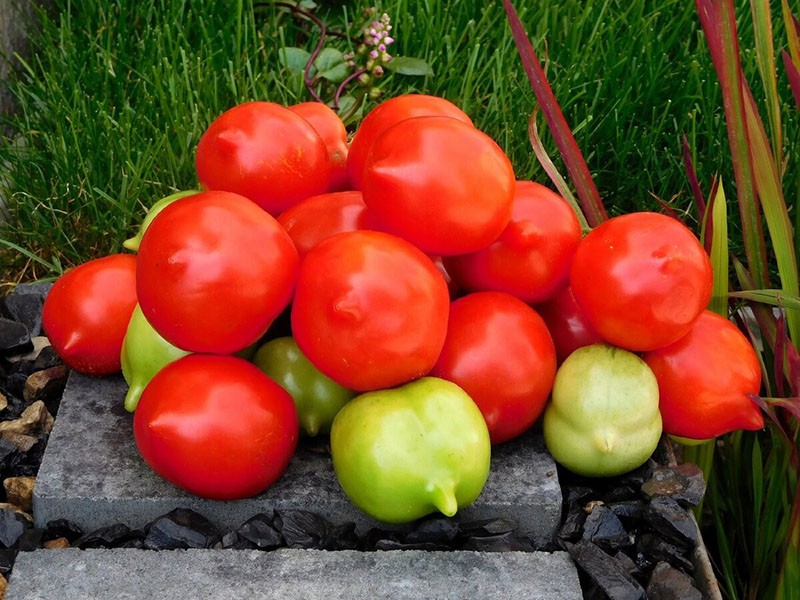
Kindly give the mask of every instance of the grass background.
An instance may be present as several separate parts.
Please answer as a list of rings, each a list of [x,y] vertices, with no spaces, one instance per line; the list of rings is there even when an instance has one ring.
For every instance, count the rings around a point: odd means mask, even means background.
[[[11,133],[0,145],[0,192],[8,207],[8,223],[0,232],[0,271],[4,283],[55,276],[65,268],[120,249],[120,243],[134,231],[147,207],[164,195],[194,186],[193,151],[206,125],[225,109],[244,100],[263,99],[286,104],[310,99],[299,80],[281,66],[277,55],[282,46],[314,47],[316,32],[288,15],[244,1],[229,3],[152,0],[84,1],[56,0],[31,42],[33,53],[9,84],[20,110],[4,124]],[[681,160],[680,137],[685,131],[694,149],[705,186],[715,171],[727,172],[724,123],[720,95],[692,3],[683,1],[564,0],[556,3],[515,3],[538,52],[547,63],[548,76],[611,214],[658,207],[657,197],[688,213],[691,200]],[[378,5],[393,18],[394,54],[422,58],[433,67],[432,77],[388,76],[383,81],[384,97],[415,91],[444,96],[460,106],[508,152],[519,177],[547,181],[532,152],[526,126],[535,100],[520,65],[501,3],[472,0],[387,0]],[[334,27],[356,16],[365,4],[328,0],[317,11]],[[346,38],[331,41],[343,51],[350,47]],[[545,143],[553,156],[556,148],[545,132]]]

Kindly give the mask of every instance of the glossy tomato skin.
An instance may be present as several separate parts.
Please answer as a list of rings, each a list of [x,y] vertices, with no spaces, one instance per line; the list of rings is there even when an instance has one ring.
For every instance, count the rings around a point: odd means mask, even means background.
[[[120,355],[126,330],[137,301],[135,282],[136,278],[136,256],[125,254],[115,254],[86,262],[66,272],[55,281],[45,300],[42,315],[43,328],[52,345],[65,364],[82,373],[99,376],[121,371]]]
[[[149,226],[141,242],[138,255],[137,294],[141,308],[146,318],[167,341],[183,350],[224,354],[238,351],[256,342],[277,316],[290,302],[297,273],[299,258],[290,237],[275,219],[244,197],[232,193],[215,191],[201,193],[178,200],[166,207]]]
[[[583,239],[575,254],[570,274],[570,281],[575,298],[594,329],[609,343],[633,351],[653,350],[671,344],[686,334],[710,301],[713,279],[710,261],[701,244],[690,230],[675,219],[658,213],[638,212],[615,217],[600,224]]]
[[[579,348],[594,344],[601,343],[603,339],[591,326],[582,310],[575,299],[571,287],[567,286],[547,301],[535,307],[547,325],[554,342],[559,365],[573,352]]]
[[[479,407],[487,424],[492,443],[497,444],[512,439],[527,430],[542,414],[553,385],[556,371],[556,356],[553,342],[544,322],[534,309],[515,297],[502,292],[476,292],[454,301],[451,306],[446,341],[437,362],[430,374],[453,382],[466,391]]]
[[[323,241],[308,253],[302,262],[291,314],[292,331],[301,350],[319,370],[345,388],[356,391],[369,391],[398,385],[426,374],[435,363],[445,339],[449,306],[448,289],[443,277],[428,257],[406,241],[386,233],[371,231],[357,231],[338,234]]]
[[[375,141],[366,163],[362,185],[363,199],[377,223],[387,231],[406,239],[427,253],[447,256],[477,251],[496,240],[509,223],[516,184],[512,165],[506,155],[490,137],[468,124],[449,117],[414,117],[389,128]]]
[[[529,181],[517,181],[514,196],[510,221],[497,240],[488,246],[473,253],[451,257],[446,262],[447,271],[467,291],[501,291],[509,293],[528,303],[544,302],[566,286],[573,256],[582,238],[580,223],[574,211],[562,197],[543,185]]]
[[[331,169],[330,182],[328,188],[329,192],[341,191],[350,189],[347,168],[347,157],[349,152],[347,131],[344,124],[338,114],[328,106],[320,102],[304,102],[287,107],[308,121],[324,141],[328,151],[328,156]]]
[[[407,119],[420,116],[440,116],[451,117],[469,125],[473,124],[469,116],[454,104],[444,98],[420,94],[408,94],[392,98],[383,102],[370,111],[359,126],[353,139],[349,151],[347,165],[348,173],[351,184],[355,189],[361,189],[364,170],[368,156],[374,143],[381,134],[390,127]]]
[[[760,409],[746,394],[758,394],[761,382],[761,369],[756,353],[749,341],[733,323],[711,311],[704,311],[686,336],[669,346],[643,354],[643,358],[655,375],[659,386],[660,408],[665,433],[695,439],[707,439],[738,429],[755,430],[763,428],[764,422]]]
[[[283,213],[278,220],[293,240],[301,258],[321,241],[338,233],[371,228],[369,216],[360,191],[345,191],[318,195],[305,199]]]
[[[331,170],[326,144],[311,124],[297,113],[275,103],[255,101],[237,105],[219,116],[202,135],[197,147],[196,160],[197,175],[203,189],[229,191],[245,196],[275,216],[303,198],[325,192],[330,184]]]
[[[294,402],[289,394],[252,364],[238,357],[192,354],[169,364],[157,373],[144,390],[135,413],[133,423],[134,437],[141,456],[153,470],[166,480],[204,498],[230,500],[250,497],[272,485],[285,470],[295,449],[299,435],[299,425]]]

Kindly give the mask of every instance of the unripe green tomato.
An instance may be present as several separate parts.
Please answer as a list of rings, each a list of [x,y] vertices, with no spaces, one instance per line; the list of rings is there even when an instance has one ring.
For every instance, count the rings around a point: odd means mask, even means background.
[[[128,239],[123,242],[123,247],[133,252],[137,252],[143,235],[150,224],[161,211],[168,205],[181,198],[193,195],[199,193],[196,189],[174,193],[159,200],[152,205],[145,216],[136,235]]]
[[[191,353],[176,347],[165,340],[148,322],[137,303],[134,310],[123,341],[121,356],[122,373],[129,386],[124,405],[129,412],[134,412],[144,388],[160,369],[171,362]]]
[[[331,451],[334,469],[341,487],[354,504],[371,517],[387,523],[410,522],[438,510],[447,516],[454,516],[458,509],[471,504],[481,492],[489,474],[491,448],[488,429],[480,411],[471,398],[456,384],[434,377],[426,377],[395,388],[367,392],[351,400],[335,417],[331,432]]]
[[[545,442],[555,460],[571,471],[585,476],[596,477],[615,476],[629,471],[643,464],[656,448],[662,432],[658,387],[654,374],[644,361],[631,352],[606,344],[594,344],[578,349],[569,355],[557,372],[551,402],[545,412],[543,426]]]
[[[355,396],[355,392],[346,389],[319,371],[303,354],[292,337],[281,337],[266,342],[256,352],[252,360],[256,366],[285,389],[292,397],[296,405],[301,429],[306,434],[313,437],[319,434],[328,434],[334,418],[341,408]]]

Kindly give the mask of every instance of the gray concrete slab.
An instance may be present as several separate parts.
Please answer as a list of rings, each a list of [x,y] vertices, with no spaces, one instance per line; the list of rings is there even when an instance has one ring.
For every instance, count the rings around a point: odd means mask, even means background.
[[[159,552],[136,550],[41,550],[18,555],[5,600],[124,600],[145,599],[149,600],[272,599],[291,600],[414,599],[496,599],[579,600],[582,596],[576,569],[566,553],[496,553],[400,551],[362,553],[354,551],[279,550],[272,552],[224,550],[190,550]]]
[[[179,506],[196,510],[222,528],[233,529],[258,512],[270,512],[275,508],[305,508],[323,515],[335,524],[354,521],[359,532],[379,524],[356,509],[338,486],[329,456],[300,449],[279,481],[263,493],[253,498],[229,502],[214,501],[198,498],[161,479],[139,457],[132,434],[132,416],[122,408],[126,385],[121,377],[93,378],[72,372],[39,473],[33,500],[35,524],[42,526],[52,519],[67,518],[87,530],[121,522],[137,528]],[[560,521],[561,495],[555,464],[546,450],[541,435],[530,434],[495,448],[490,476],[482,494],[473,505],[459,512],[464,519],[504,517],[517,521],[520,534],[531,536],[539,548],[551,538]]]

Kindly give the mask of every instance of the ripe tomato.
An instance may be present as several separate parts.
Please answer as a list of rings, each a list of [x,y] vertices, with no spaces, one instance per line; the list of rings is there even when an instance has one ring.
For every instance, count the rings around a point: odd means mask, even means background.
[[[451,257],[445,263],[448,271],[457,283],[469,291],[501,291],[509,293],[528,303],[536,303],[545,301],[567,285],[572,258],[582,237],[580,223],[574,211],[563,198],[543,185],[528,181],[517,181],[510,222],[497,239],[487,247],[473,253]]]
[[[362,191],[365,202],[378,224],[386,230],[411,242],[427,253],[446,256],[477,251],[495,241],[510,221],[515,185],[513,167],[505,154],[491,138],[477,129],[456,119],[438,116],[407,119],[387,129],[374,143],[363,173]]]
[[[64,362],[76,371],[97,376],[119,372],[121,368],[120,356],[124,337],[136,303],[136,256],[126,254],[116,254],[86,262],[66,272],[54,283],[45,300],[42,317],[43,327],[53,347]]]
[[[360,191],[345,191],[309,197],[289,209],[278,218],[278,222],[283,226],[294,242],[301,259],[322,240],[338,233],[370,228],[366,208]]]
[[[348,141],[348,135],[344,124],[338,114],[328,106],[320,102],[304,102],[287,107],[308,121],[324,141],[328,151],[328,156],[331,169],[330,183],[328,188],[330,192],[346,190],[350,187],[347,171]]]
[[[609,343],[634,351],[648,351],[671,344],[686,334],[711,299],[713,276],[710,261],[701,244],[690,230],[674,218],[652,212],[638,212],[615,217],[602,223],[585,237],[575,253],[570,278],[574,296],[593,328]]]
[[[518,436],[530,427],[543,412],[553,385],[556,371],[556,357],[553,342],[544,322],[534,309],[517,298],[503,292],[476,292],[454,301],[451,306],[446,341],[437,362],[429,374],[454,382],[469,394],[481,410],[488,427],[492,443],[497,444]]]
[[[278,104],[267,102],[248,102],[231,108],[212,122],[199,141],[196,156],[196,168],[199,181],[205,190],[220,190],[238,193],[248,198],[273,215],[277,215],[301,199],[327,191],[330,183],[331,169],[326,144],[312,125],[298,114]]]
[[[553,339],[559,365],[573,352],[582,347],[602,342],[603,338],[596,332],[592,328],[574,297],[571,287],[567,286],[549,300],[535,307],[544,320]]]
[[[671,345],[644,354],[644,359],[655,375],[658,383],[664,431],[670,434],[693,439],[707,439],[738,429],[757,430],[765,426],[760,408],[746,395],[760,392],[761,372],[758,358],[751,344],[733,323],[711,311],[704,311],[687,334]]]
[[[357,231],[338,234],[323,241],[308,253],[301,264],[291,315],[292,331],[301,350],[320,371],[347,389],[365,391],[395,386],[426,374],[435,363],[445,339],[449,306],[448,289],[443,277],[426,255],[404,240],[383,232]]]
[[[355,189],[361,189],[362,179],[362,174],[366,164],[368,155],[377,138],[387,129],[401,121],[414,117],[423,116],[445,116],[457,119],[472,126],[472,121],[464,112],[451,102],[440,97],[417,94],[408,94],[386,100],[370,111],[359,126],[353,139],[348,156],[347,166],[350,182]]]
[[[192,354],[169,364],[157,373],[144,390],[133,418],[134,437],[142,458],[161,477],[201,497],[220,500],[232,500],[253,496],[273,484],[285,470],[295,449],[299,435],[299,425],[294,402],[289,394],[252,364],[238,357]]]
[[[167,341],[184,350],[225,354],[238,351],[256,342],[276,317],[290,302],[299,262],[297,252],[289,236],[273,217],[242,196],[227,192],[214,191],[202,193],[180,199],[169,205],[154,219],[143,236],[138,255],[137,292],[140,305],[145,317]]]

